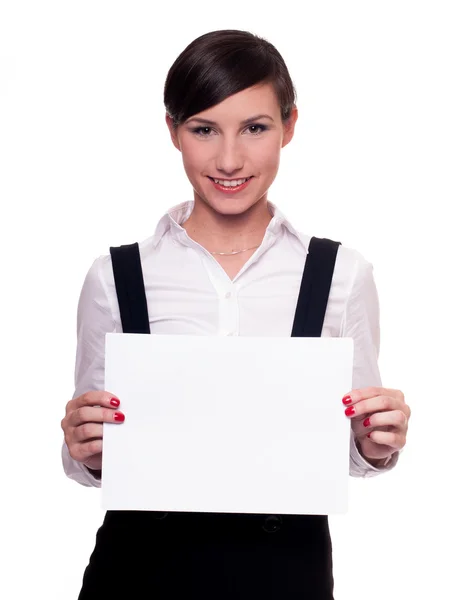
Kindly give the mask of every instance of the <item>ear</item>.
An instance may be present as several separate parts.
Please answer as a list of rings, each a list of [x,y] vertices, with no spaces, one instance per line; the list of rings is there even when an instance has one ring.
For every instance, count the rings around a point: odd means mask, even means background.
[[[181,149],[178,137],[177,130],[173,125],[173,120],[166,112],[166,121],[171,137],[173,143],[176,148],[181,151]]]
[[[283,135],[282,148],[288,144],[291,140],[293,138],[295,126],[298,116],[298,110],[295,105],[292,109],[291,114],[289,118],[283,125]]]

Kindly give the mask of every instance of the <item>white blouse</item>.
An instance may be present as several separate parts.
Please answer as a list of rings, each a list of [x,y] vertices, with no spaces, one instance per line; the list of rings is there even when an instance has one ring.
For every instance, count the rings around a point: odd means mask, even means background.
[[[191,239],[181,224],[190,216],[194,204],[192,200],[173,207],[160,220],[154,234],[139,244],[148,308],[151,333],[162,334],[268,336],[290,336],[306,257],[311,236],[297,232],[276,206],[268,202],[272,217],[261,245],[232,281],[211,253]],[[353,389],[382,385],[378,365],[380,340],[378,295],[373,277],[373,267],[358,251],[341,245],[338,252],[321,336],[354,338]],[[77,338],[74,398],[90,390],[104,390],[104,353],[106,332],[122,332],[110,254],[96,258],[85,277],[80,296],[77,314]],[[374,476],[393,468],[398,461],[399,451],[393,455],[386,467],[374,468],[359,454],[352,430],[350,443],[349,474],[356,477]],[[83,464],[71,459],[65,440],[62,447],[63,468],[67,476],[85,486],[101,487],[101,482]],[[337,408],[342,399],[336,398]]]

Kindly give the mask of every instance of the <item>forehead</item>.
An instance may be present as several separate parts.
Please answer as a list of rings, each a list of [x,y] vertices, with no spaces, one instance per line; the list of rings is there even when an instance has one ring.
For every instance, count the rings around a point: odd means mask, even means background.
[[[270,115],[273,119],[280,118],[280,108],[277,97],[272,84],[259,84],[232,95],[227,98],[220,103],[193,116],[193,117],[206,118],[219,123],[233,121],[240,122],[250,116],[262,113]]]

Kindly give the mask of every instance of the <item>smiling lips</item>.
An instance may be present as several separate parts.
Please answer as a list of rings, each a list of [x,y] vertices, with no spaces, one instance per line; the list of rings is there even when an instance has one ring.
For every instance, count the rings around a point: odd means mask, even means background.
[[[211,180],[215,188],[226,193],[230,192],[234,193],[245,189],[252,177],[251,176],[247,178],[242,178],[233,180],[229,180],[213,178],[209,177]]]

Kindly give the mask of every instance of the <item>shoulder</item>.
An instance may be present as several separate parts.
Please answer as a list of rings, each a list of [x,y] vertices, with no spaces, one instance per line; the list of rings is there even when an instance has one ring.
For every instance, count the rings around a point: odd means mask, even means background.
[[[349,303],[355,306],[368,298],[371,299],[375,297],[376,292],[373,271],[373,264],[361,251],[347,244],[341,243],[338,247],[331,286],[329,294],[330,305],[335,308],[338,312],[343,312]],[[298,231],[298,235],[304,247],[308,250],[312,236]],[[331,241],[341,241],[336,238]],[[319,237],[329,237],[324,235]]]
[[[109,248],[106,253],[98,256],[93,262],[89,268],[86,274],[81,294],[82,298],[91,300],[100,307],[110,312],[115,319],[119,319],[119,309],[114,278],[112,257]],[[154,252],[153,241],[152,236],[138,242],[141,263],[143,269],[150,259]],[[127,241],[121,245],[129,245],[134,242]],[[119,246],[113,245],[113,247],[119,247]]]
[[[338,276],[351,280],[352,284],[357,280],[365,277],[367,273],[372,272],[373,266],[371,262],[363,255],[363,253],[355,248],[341,244],[337,256],[335,269]]]
[[[372,263],[364,256],[362,252],[350,246],[340,243],[338,247],[334,272],[334,277],[337,279],[352,279],[367,271],[371,271],[373,267]],[[313,236],[300,232],[296,232],[304,247],[308,250],[312,237]],[[340,240],[328,238],[332,241],[338,242]]]
[[[106,253],[96,258],[90,269],[91,276],[100,278],[102,284],[106,284],[108,286],[114,286],[113,263],[110,248]],[[150,237],[137,242],[127,241],[117,245],[114,243],[112,247],[118,248],[122,246],[132,245],[137,243],[142,266],[148,263],[148,262],[154,253],[153,236],[148,236]]]

